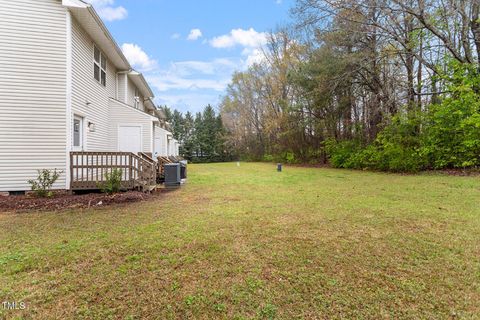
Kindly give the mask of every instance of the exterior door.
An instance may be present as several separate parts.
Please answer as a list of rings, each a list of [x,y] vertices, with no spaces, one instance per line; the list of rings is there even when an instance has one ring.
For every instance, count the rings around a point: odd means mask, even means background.
[[[133,126],[123,125],[119,127],[119,140],[118,147],[120,152],[131,152],[135,153],[142,152],[142,126]]]
[[[161,138],[157,137],[156,139],[155,137],[155,157],[162,156],[162,143]]]
[[[75,115],[73,121],[73,133],[72,131],[73,139],[73,150],[76,151],[80,151],[84,150],[84,121],[83,117],[82,117]]]

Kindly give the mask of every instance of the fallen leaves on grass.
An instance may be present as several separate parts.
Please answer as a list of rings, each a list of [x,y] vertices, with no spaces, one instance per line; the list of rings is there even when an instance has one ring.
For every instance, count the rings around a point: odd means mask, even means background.
[[[111,195],[94,193],[82,195],[59,195],[52,198],[41,198],[30,196],[22,196],[0,197],[0,211],[24,212],[33,211],[54,211],[70,209],[78,209],[99,207],[103,207],[115,204],[121,204],[137,202],[149,199],[151,195],[139,192],[135,192],[130,192],[120,193]]]

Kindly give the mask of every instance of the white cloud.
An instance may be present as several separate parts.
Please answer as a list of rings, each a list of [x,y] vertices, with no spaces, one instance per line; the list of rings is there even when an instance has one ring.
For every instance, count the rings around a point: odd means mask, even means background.
[[[228,34],[213,38],[210,42],[210,45],[215,48],[231,48],[239,45],[244,47],[255,48],[260,47],[267,43],[267,34],[263,32],[258,32],[251,28],[247,30],[241,29],[234,29]]]
[[[187,40],[194,41],[202,37],[202,33],[200,29],[192,29],[189,34],[187,38]]]
[[[253,48],[255,49],[250,48],[246,48],[242,51],[242,55],[245,56],[245,68],[247,68],[253,65],[254,64],[258,64],[266,60],[265,55],[261,48]]]
[[[230,81],[230,78],[220,79],[212,79],[186,78],[171,74],[164,74],[156,76],[149,76],[148,78],[150,83],[157,89],[162,92],[173,90],[187,90],[191,91],[202,90],[212,90],[216,91],[221,92],[225,90]],[[161,94],[160,97],[164,97]]]
[[[176,40],[180,38],[182,36],[178,33],[175,33],[171,35],[171,39],[172,39]]]
[[[170,68],[172,72],[178,75],[185,76],[189,76],[198,73],[205,75],[214,75],[227,73],[236,68],[237,64],[233,61],[228,59],[216,59],[212,61],[184,61],[172,63]]]
[[[208,103],[215,105],[219,103],[220,97],[224,92],[231,80],[231,77],[234,72],[244,70],[253,64],[261,62],[263,58],[263,50],[255,48],[246,48],[241,52],[241,57],[231,58],[221,58],[208,61],[183,61],[173,62],[165,68],[157,68],[145,75],[149,83],[156,92],[156,102],[160,104],[165,104],[171,107],[184,111],[190,110],[194,112],[202,110]]]
[[[95,6],[102,7],[109,6],[113,5],[115,0],[87,0],[85,1]]]
[[[128,11],[124,7],[120,6],[115,6],[115,0],[85,0],[92,4],[96,9],[101,18],[107,21],[124,20],[128,15]]]
[[[201,89],[219,91],[223,91],[229,83],[232,74],[237,68],[242,61],[236,61],[224,58],[210,61],[183,61],[171,63],[169,67],[165,69],[160,69],[149,74],[149,79],[154,87],[163,92],[171,90],[194,90]]]
[[[122,50],[125,55],[130,63],[141,71],[150,71],[157,67],[157,62],[151,58],[145,53],[141,47],[135,44],[127,43],[122,45]]]
[[[221,95],[214,93],[211,94],[207,93],[201,93],[193,92],[186,94],[171,94],[163,95],[155,98],[155,102],[160,105],[166,105],[170,107],[173,107],[181,112],[185,112],[189,111],[193,113],[202,111],[205,106],[209,104],[215,106],[219,104]]]
[[[281,0],[277,0],[274,2],[278,5],[282,4],[283,1]]]

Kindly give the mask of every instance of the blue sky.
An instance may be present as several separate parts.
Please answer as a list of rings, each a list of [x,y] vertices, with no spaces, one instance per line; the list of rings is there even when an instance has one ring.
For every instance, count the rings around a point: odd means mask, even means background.
[[[144,73],[156,95],[156,103],[166,104],[183,112],[189,111],[196,112],[203,109],[206,104],[217,105],[234,71],[244,70],[252,63],[260,59],[261,47],[265,42],[265,33],[289,21],[289,10],[296,0],[136,0],[89,0],[95,7],[131,63],[135,68]]]

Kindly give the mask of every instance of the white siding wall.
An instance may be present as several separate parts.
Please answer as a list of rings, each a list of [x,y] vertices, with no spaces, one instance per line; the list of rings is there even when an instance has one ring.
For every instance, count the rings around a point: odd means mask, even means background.
[[[129,79],[127,79],[128,83],[127,90],[126,104],[131,105],[129,106],[134,106],[135,87],[134,83]]]
[[[158,152],[158,156],[168,156],[167,141],[167,136],[168,132],[164,129],[159,127],[160,126],[155,126],[154,130],[155,135],[155,139],[159,140],[158,150],[154,150],[154,152]]]
[[[140,93],[139,99],[140,97],[139,108],[140,110],[145,111],[146,111],[145,109],[144,102],[144,98]]]
[[[170,139],[168,154],[170,156],[178,156],[179,154],[179,144],[176,140],[172,139],[171,141]]]
[[[135,105],[135,99],[134,101],[136,88],[134,82],[129,79],[128,80],[127,95],[126,104],[133,106]],[[141,93],[137,91],[137,95],[138,94],[140,98],[139,109],[143,111],[145,110],[144,107],[144,98],[141,94]]]
[[[119,125],[142,125],[142,131],[143,135],[142,139],[143,143],[143,152],[149,152],[153,153],[153,122],[150,116],[138,110],[136,110],[132,107],[114,100],[110,100],[110,130],[109,139],[110,149],[114,151],[118,151],[118,129]]]
[[[125,74],[118,74],[118,85],[117,100],[122,101],[120,102],[126,103],[126,97],[127,89],[126,91],[127,81],[127,75]]]
[[[116,98],[116,68],[107,60],[107,85],[103,86],[94,79],[94,60],[93,55],[94,43],[88,35],[77,22],[73,19],[72,23],[73,55],[73,78],[72,101],[72,113],[83,116],[85,123],[91,122],[95,124],[96,129],[93,133],[86,129],[86,146],[85,151],[115,151],[109,142],[109,128],[110,124],[109,105],[109,97]],[[87,105],[87,102],[91,103]]]
[[[175,142],[175,151],[174,149],[175,153],[174,156],[177,157],[180,155],[180,143],[177,142],[179,141]]]
[[[66,11],[58,0],[18,0],[12,1],[0,0],[0,191],[19,191],[31,189],[27,181],[37,176],[36,169],[55,169],[66,171],[66,15]],[[61,189],[65,188],[65,172],[54,187]]]

